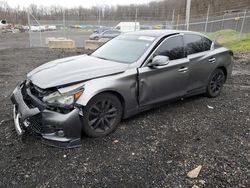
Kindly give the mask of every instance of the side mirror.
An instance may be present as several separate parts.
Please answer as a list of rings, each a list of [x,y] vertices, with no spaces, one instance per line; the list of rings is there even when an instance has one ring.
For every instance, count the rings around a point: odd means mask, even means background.
[[[169,57],[167,56],[158,55],[156,56],[152,59],[152,62],[147,65],[152,68],[159,66],[164,66],[168,64],[169,62]]]

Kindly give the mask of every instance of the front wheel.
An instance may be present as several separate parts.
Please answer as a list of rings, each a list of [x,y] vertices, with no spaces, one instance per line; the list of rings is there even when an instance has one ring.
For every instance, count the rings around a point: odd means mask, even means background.
[[[107,135],[115,130],[116,127],[121,120],[122,116],[122,106],[120,100],[114,95],[108,93],[104,93],[98,95],[91,99],[89,103],[87,105],[83,110],[83,118],[82,116],[83,124],[83,131],[87,136],[92,137],[101,137]]]
[[[206,93],[208,97],[213,98],[217,97],[220,93],[222,89],[224,82],[225,84],[225,78],[226,80],[225,74],[222,69],[216,69],[212,74],[209,80],[209,82],[207,86],[207,91]]]

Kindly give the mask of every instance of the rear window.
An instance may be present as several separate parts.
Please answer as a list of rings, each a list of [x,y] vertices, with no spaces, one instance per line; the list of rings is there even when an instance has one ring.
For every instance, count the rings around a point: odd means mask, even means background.
[[[205,37],[202,37],[203,43],[204,51],[209,51],[211,49],[212,41]]]
[[[210,50],[211,49],[212,41],[205,37],[203,37],[199,35],[187,34],[188,35],[184,35],[184,42],[187,56],[188,55],[189,55],[201,52]]]
[[[184,35],[184,42],[186,50],[187,55],[189,55],[201,52],[203,51],[203,44],[202,37],[198,35]]]

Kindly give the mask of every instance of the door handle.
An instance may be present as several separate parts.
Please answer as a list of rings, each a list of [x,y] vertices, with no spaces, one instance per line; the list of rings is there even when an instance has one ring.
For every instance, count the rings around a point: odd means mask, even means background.
[[[214,63],[216,60],[216,58],[210,58],[209,61],[210,63]]]
[[[188,67],[183,67],[179,69],[178,72],[186,72],[188,69]]]

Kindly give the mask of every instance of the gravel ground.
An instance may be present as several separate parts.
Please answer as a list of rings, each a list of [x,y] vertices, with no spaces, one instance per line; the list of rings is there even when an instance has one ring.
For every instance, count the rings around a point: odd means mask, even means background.
[[[117,131],[107,137],[98,139],[83,138],[82,147],[68,150],[58,149],[44,145],[37,139],[29,137],[22,141],[15,133],[12,117],[12,108],[9,97],[16,84],[25,78],[26,73],[44,62],[58,58],[82,53],[82,50],[74,51],[54,51],[40,48],[26,49],[10,49],[0,50],[0,112],[0,187],[104,187],[191,187],[195,185],[202,187],[250,187],[250,61],[250,52],[236,54],[236,63],[232,78],[226,84],[220,97],[211,99],[201,96],[194,97],[175,102],[140,114],[122,122],[118,127]],[[187,177],[187,173],[199,165],[203,165],[198,178],[192,179]]]
[[[0,33],[0,50],[11,48],[28,48],[29,46],[29,34],[27,33]]]

